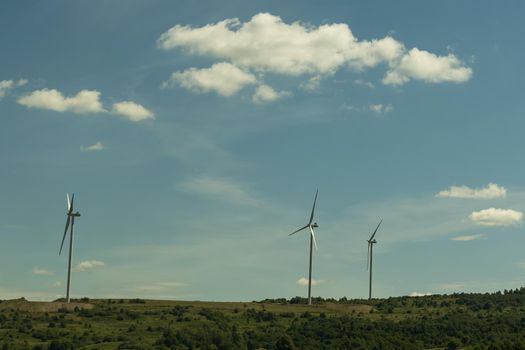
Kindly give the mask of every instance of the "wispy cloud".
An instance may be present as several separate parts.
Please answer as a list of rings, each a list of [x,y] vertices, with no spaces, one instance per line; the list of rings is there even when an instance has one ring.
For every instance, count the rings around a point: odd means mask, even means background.
[[[356,85],[363,86],[370,88],[375,88],[375,85],[371,82],[361,79],[357,79],[352,82]]]
[[[74,271],[80,272],[85,271],[104,266],[105,264],[104,262],[95,260],[87,260],[79,263],[75,266]]]
[[[518,224],[522,222],[523,218],[523,213],[515,210],[510,209],[492,208],[472,212],[469,217],[470,220],[478,224],[486,226],[509,226]]]
[[[137,286],[136,289],[140,291],[151,292],[164,292],[170,290],[172,290],[184,287],[188,287],[188,283],[178,282],[159,282],[155,283]]]
[[[32,270],[32,273],[36,275],[53,275],[53,272],[50,271],[44,268],[36,267],[35,266]]]
[[[9,80],[4,80],[0,81],[0,99],[1,99],[5,96],[7,92],[17,87],[19,87],[25,85],[28,81],[25,79],[21,79],[17,81]]]
[[[105,148],[104,144],[100,141],[99,141],[95,143],[95,144],[87,146],[81,146],[80,149],[81,151],[88,152],[95,152],[104,150]]]
[[[369,106],[369,110],[377,114],[382,114],[390,112],[394,110],[394,107],[390,104],[385,105],[383,104],[373,104]]]
[[[245,186],[227,178],[216,178],[205,175],[189,179],[179,184],[178,188],[182,191],[189,193],[193,193],[206,196],[209,196],[228,201],[238,204],[254,206],[258,206],[262,203]]]
[[[302,286],[307,286],[309,281],[308,278],[302,277],[296,281],[296,284]],[[318,280],[312,279],[312,283],[311,281],[312,286],[319,285],[317,284],[323,283],[323,280]]]
[[[473,234],[475,235],[471,235],[459,236],[450,238],[450,240],[457,241],[469,241],[481,239],[484,239],[488,236],[484,234]]]
[[[455,198],[485,199],[503,198],[506,197],[507,192],[505,187],[498,185],[494,183],[490,183],[484,188],[471,188],[465,185],[461,186],[452,186],[447,190],[443,190],[436,194],[436,197]]]
[[[423,293],[415,291],[409,294],[410,297],[416,297],[429,296],[433,294],[431,293]]]

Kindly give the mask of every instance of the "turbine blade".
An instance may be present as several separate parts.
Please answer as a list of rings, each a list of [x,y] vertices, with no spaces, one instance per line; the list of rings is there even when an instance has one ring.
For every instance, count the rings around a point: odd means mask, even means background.
[[[65,227],[64,233],[61,244],[59,252],[59,256],[60,255],[63,247],[64,242],[66,237],[67,231],[68,230],[71,219],[72,218],[68,215]]]
[[[315,209],[316,201],[318,193],[318,189],[317,188],[316,192],[313,205],[310,218],[309,222],[309,226],[312,222],[314,217],[314,213]]]
[[[69,213],[72,213],[74,209],[74,193],[72,193],[71,197],[70,208]]]
[[[382,218],[379,223],[373,233],[370,239],[370,241],[372,241],[378,230],[378,229],[380,226],[383,220]]]
[[[288,235],[290,236],[309,227],[309,225],[305,225],[305,226],[295,231]]]
[[[69,193],[66,194],[67,200],[67,211],[69,212],[71,208],[71,203],[69,195]]]
[[[310,229],[310,230],[313,241],[316,251],[318,250],[318,248],[316,242],[314,231],[311,226]]]

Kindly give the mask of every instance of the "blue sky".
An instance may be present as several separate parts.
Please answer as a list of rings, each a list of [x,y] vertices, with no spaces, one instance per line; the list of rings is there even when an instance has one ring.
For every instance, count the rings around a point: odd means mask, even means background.
[[[308,273],[308,236],[287,234],[306,224],[316,188],[320,191],[316,215],[318,251],[314,254],[313,294],[325,297],[363,297],[367,296],[366,241],[380,218],[384,219],[374,251],[374,295],[383,297],[424,293],[480,292],[520,287],[525,276],[523,224],[525,189],[521,151],[525,145],[523,109],[523,2],[510,0],[504,4],[475,1],[404,2],[373,1],[159,1],[19,1],[0,4],[0,160],[3,166],[0,175],[0,298],[54,299],[65,294],[67,255],[57,256],[65,218],[66,192],[75,192],[77,209],[83,214],[76,223],[72,297],[129,297],[216,300],[248,300],[306,295],[306,287],[297,282]]]

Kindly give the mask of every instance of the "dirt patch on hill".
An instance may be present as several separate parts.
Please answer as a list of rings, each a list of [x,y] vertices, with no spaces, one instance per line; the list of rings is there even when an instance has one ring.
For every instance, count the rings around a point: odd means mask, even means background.
[[[0,310],[13,310],[31,312],[57,312],[63,310],[73,311],[75,308],[82,309],[92,309],[94,305],[86,303],[71,302],[71,303],[52,301],[54,302],[43,302],[29,301],[24,298],[19,299],[7,300],[0,302]]]

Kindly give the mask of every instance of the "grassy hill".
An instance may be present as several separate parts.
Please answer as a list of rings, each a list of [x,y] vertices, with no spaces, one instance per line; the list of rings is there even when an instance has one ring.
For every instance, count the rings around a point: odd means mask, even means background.
[[[136,299],[98,300],[84,298],[68,305],[61,300],[49,303],[29,302],[23,299],[0,302],[0,349],[280,349],[460,349],[525,350],[525,289],[517,290],[491,294],[457,294],[446,296],[404,297],[372,300],[316,299],[314,305],[308,306],[303,298],[268,300],[257,302],[245,302],[161,301]]]

